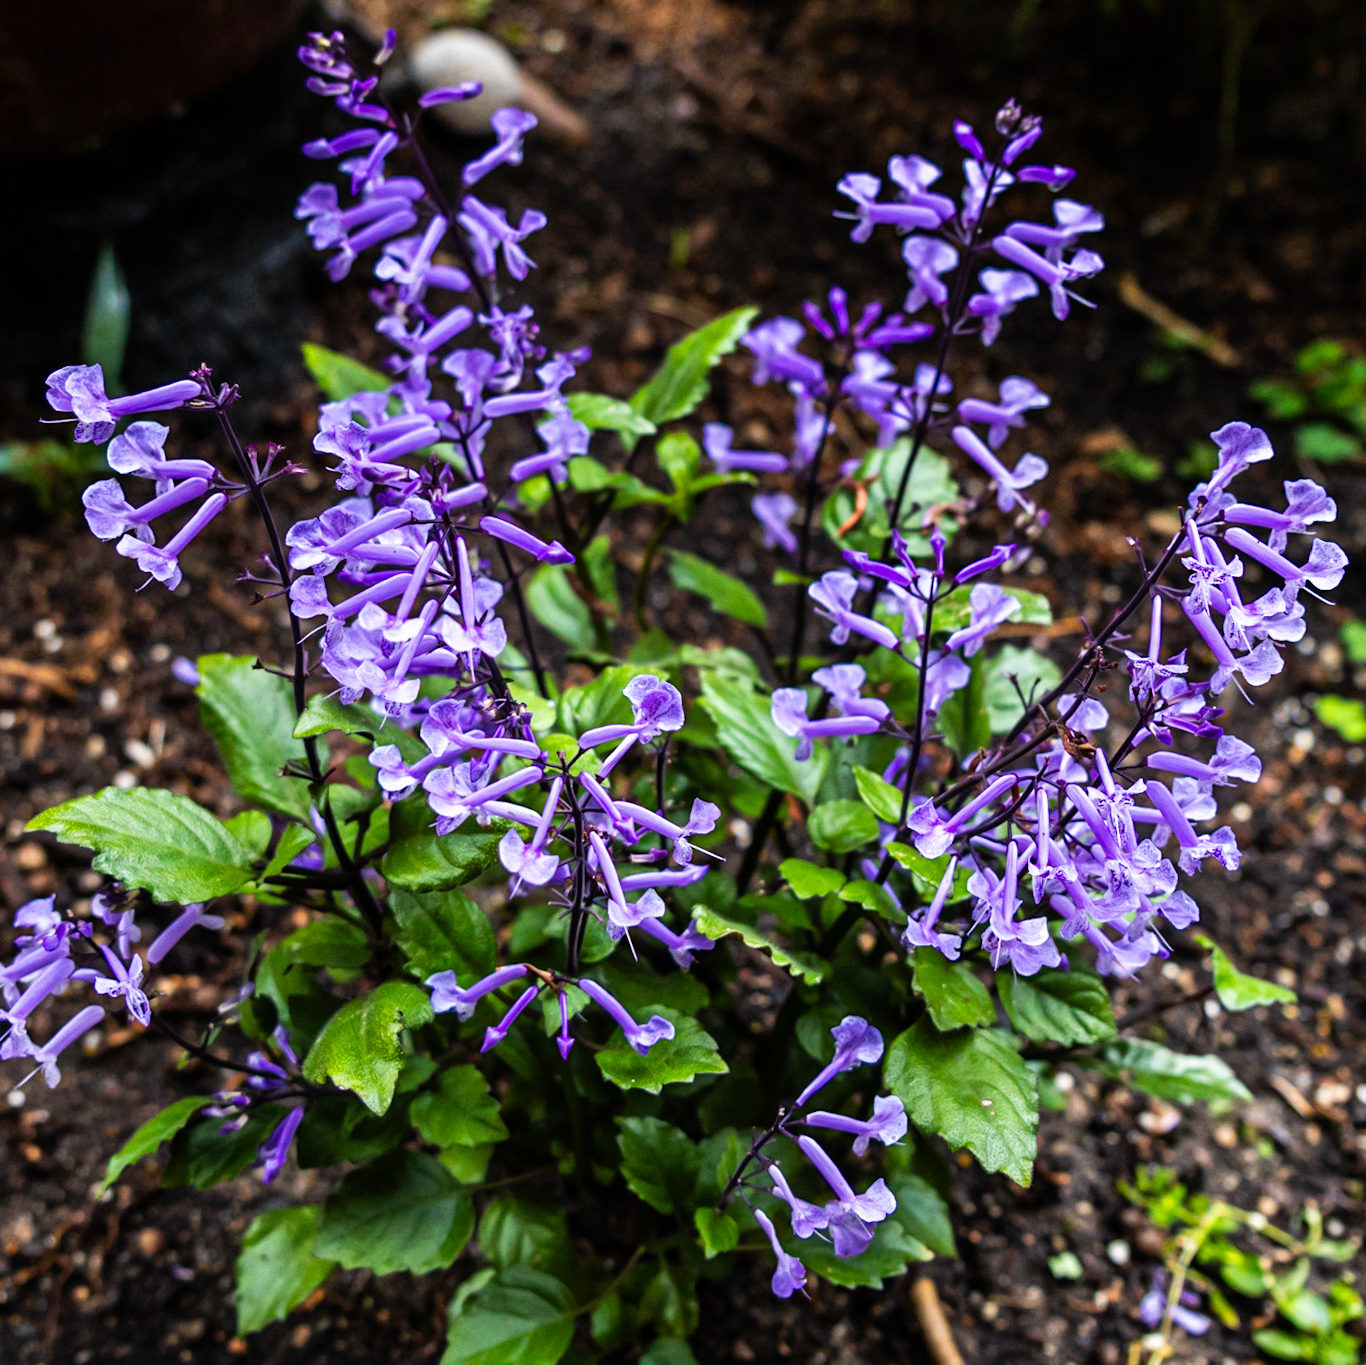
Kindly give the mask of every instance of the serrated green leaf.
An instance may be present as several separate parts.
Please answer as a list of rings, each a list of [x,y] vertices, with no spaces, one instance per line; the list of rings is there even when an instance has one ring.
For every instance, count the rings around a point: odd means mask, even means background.
[[[918,890],[930,896],[936,892],[947,870],[951,858],[948,854],[932,860],[910,845],[894,841],[885,847],[896,863],[911,874]],[[947,904],[952,904],[965,898],[967,894],[966,886],[970,875],[966,868],[960,866],[957,870]]]
[[[447,1345],[439,1365],[554,1365],[568,1349],[573,1339],[575,1306],[572,1293],[561,1281],[542,1271],[523,1266],[516,1266],[500,1271],[473,1295],[452,1300]]]
[[[886,1085],[904,1104],[911,1121],[920,1132],[940,1136],[954,1149],[967,1147],[986,1169],[1002,1171],[1022,1186],[1030,1184],[1037,1143],[1038,1109],[1035,1078],[1004,1031],[997,1029],[961,1029],[941,1034],[927,1017],[896,1038],[888,1050],[885,1071]]]
[[[840,899],[860,906],[896,923],[905,925],[905,914],[898,907],[886,887],[868,879],[857,879],[847,883],[837,891]]]
[[[474,825],[471,829],[459,828],[446,835],[437,835],[432,825],[432,814],[425,802],[414,800],[397,805],[391,816],[391,844],[381,863],[381,871],[391,886],[405,891],[422,893],[451,890],[466,885],[496,859],[498,843],[507,826],[502,822],[493,822],[487,830]]]
[[[213,654],[198,658],[199,683],[195,689],[200,703],[200,720],[215,742],[235,791],[246,801],[292,818],[307,820],[312,802],[306,781],[279,775],[287,763],[303,760],[303,745],[293,736],[296,719],[289,681],[256,666],[257,661],[250,657]]]
[[[794,759],[797,741],[781,733],[772,721],[770,697],[754,692],[746,683],[713,672],[703,673],[701,705],[715,722],[720,746],[735,763],[763,783],[798,796],[809,805],[813,804],[828,767],[830,751],[821,745],[804,763]]]
[[[675,1025],[674,1038],[655,1043],[645,1056],[638,1055],[618,1034],[609,1046],[597,1054],[596,1061],[605,1078],[623,1089],[642,1089],[657,1095],[665,1085],[687,1082],[700,1075],[723,1074],[729,1069],[720,1056],[716,1041],[693,1019],[680,1015],[665,1006],[654,1011]]]
[[[690,1200],[699,1172],[700,1160],[696,1144],[678,1128],[660,1119],[642,1116],[617,1118],[618,1144],[622,1156],[621,1173],[631,1191],[661,1213],[684,1211]]]
[[[702,1207],[694,1210],[694,1222],[705,1257],[709,1260],[734,1249],[739,1241],[739,1227],[733,1217],[713,1207]]]
[[[776,943],[752,925],[723,916],[704,906],[694,909],[693,927],[714,941],[730,934],[737,934],[746,945],[768,954],[775,964],[788,970],[808,984],[815,984],[824,978],[826,966],[812,955],[793,951]]]
[[[323,1283],[336,1263],[313,1255],[312,1246],[319,1214],[318,1206],[307,1205],[299,1207],[269,1210],[257,1216],[246,1231],[236,1265],[235,1307],[238,1336],[244,1336],[285,1317]]]
[[[313,343],[303,343],[302,356],[305,367],[328,401],[336,401],[364,392],[384,392],[393,383],[392,377],[371,368],[343,354]]]
[[[1218,945],[1205,935],[1198,935],[1196,941],[1210,953],[1216,994],[1223,1007],[1233,1013],[1264,1005],[1297,1003],[1297,996],[1293,990],[1240,971]]]
[[[567,405],[571,416],[592,430],[610,430],[634,437],[653,434],[656,429],[654,424],[634,409],[628,402],[605,394],[586,392],[577,392],[567,396]]]
[[[1109,1043],[1100,1054],[1103,1067],[1114,1078],[1121,1079],[1146,1094],[1187,1103],[1197,1100],[1252,1100],[1252,1095],[1223,1060],[1217,1056],[1181,1054],[1149,1040],[1122,1038]]]
[[[413,1101],[410,1111],[413,1124],[425,1141],[442,1148],[454,1146],[475,1147],[507,1139],[508,1131],[502,1119],[498,1102],[491,1095],[487,1079],[471,1064],[447,1069],[440,1077],[437,1089],[425,1091]]]
[[[998,974],[997,982],[1002,1002],[1015,1029],[1033,1042],[1080,1046],[1097,1043],[1115,1035],[1115,1024],[1108,992],[1100,976],[1074,964],[1070,971],[1047,967],[1028,977],[1007,973]]]
[[[862,802],[850,800],[834,800],[815,806],[808,819],[808,833],[818,848],[837,854],[850,853],[865,846],[877,838],[878,826],[876,816]]]
[[[150,1155],[180,1132],[205,1105],[212,1102],[207,1096],[188,1096],[176,1101],[158,1113],[137,1129],[121,1148],[109,1160],[105,1177],[100,1189],[101,1195],[108,1191],[125,1169],[145,1156]]]
[[[467,896],[457,890],[422,894],[396,890],[390,895],[390,908],[395,921],[394,938],[407,958],[409,969],[422,981],[439,971],[454,970],[460,979],[468,981],[479,979],[493,970],[496,957],[496,939],[487,914]]]
[[[995,1024],[996,1011],[989,992],[966,962],[951,961],[933,947],[923,946],[915,949],[913,956],[913,989],[925,999],[930,1017],[937,1029],[946,1031],[962,1027],[977,1027]]]
[[[652,423],[658,426],[686,415],[700,403],[708,388],[708,374],[721,358],[733,351],[741,338],[749,329],[758,311],[754,308],[741,308],[725,314],[686,336],[669,348],[660,369],[630,400],[630,407]],[[627,436],[623,439],[629,451],[634,444],[634,438]]]
[[[110,787],[92,795],[80,797],[43,812],[29,821],[26,830],[50,830],[60,841],[95,850],[94,869],[131,886],[146,888],[156,901],[177,903],[202,902],[234,891],[251,879],[251,855],[215,817],[191,800],[163,789],[134,788],[126,791]]]
[[[403,1029],[418,1027],[434,1018],[428,992],[405,982],[386,982],[367,994],[347,1003],[328,1020],[303,1061],[304,1078],[318,1084],[328,1079],[341,1088],[354,1092],[377,1115],[388,1110],[405,1057],[398,1038]]]
[[[708,599],[712,610],[758,628],[766,628],[768,623],[767,612],[762,602],[744,582],[720,569],[701,557],[679,549],[669,549],[669,577],[677,589],[696,593]]]
[[[334,1260],[346,1269],[369,1269],[380,1275],[406,1271],[420,1275],[452,1264],[472,1235],[475,1220],[472,1200],[434,1157],[418,1151],[393,1151],[347,1174],[323,1205],[313,1246],[314,1254]]]
[[[818,865],[799,858],[788,858],[780,864],[779,871],[784,880],[796,895],[803,899],[822,897],[838,890],[846,881],[845,875],[837,869]]]

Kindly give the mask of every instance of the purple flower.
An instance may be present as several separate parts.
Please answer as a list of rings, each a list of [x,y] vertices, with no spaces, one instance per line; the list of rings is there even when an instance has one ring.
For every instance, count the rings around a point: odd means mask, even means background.
[[[968,301],[968,313],[981,321],[981,339],[984,346],[990,346],[999,334],[1003,318],[1011,313],[1017,304],[1038,294],[1039,290],[1037,282],[1030,274],[1013,270],[985,269],[978,276],[984,292],[972,296]]]
[[[801,1121],[810,1126],[838,1131],[855,1135],[853,1150],[858,1156],[866,1153],[870,1142],[875,1139],[884,1145],[890,1146],[900,1142],[906,1135],[908,1123],[903,1103],[894,1096],[875,1097],[873,1115],[867,1120],[858,1120],[825,1111],[815,1111],[805,1116]]]
[[[751,500],[751,508],[762,529],[762,541],[765,548],[777,548],[790,555],[798,551],[798,539],[788,524],[800,509],[796,499],[786,492],[757,493]]]
[[[902,941],[909,948],[932,947],[952,962],[959,957],[962,940],[961,935],[937,931],[937,923],[953,889],[959,860],[954,856],[949,861],[930,904],[922,916],[911,915],[902,933]]]
[[[989,423],[987,442],[992,449],[999,447],[1006,438],[1010,429],[1024,427],[1025,421],[1024,414],[1031,409],[1047,407],[1050,402],[1049,396],[1029,379],[1012,375],[1001,382],[998,402],[991,403],[975,398],[963,399],[958,406],[959,419],[964,423]]]
[[[1164,1269],[1154,1269],[1151,1289],[1142,1299],[1138,1308],[1138,1316],[1145,1326],[1154,1329],[1160,1327],[1166,1318],[1168,1307],[1168,1286],[1171,1279]],[[1192,1310],[1201,1302],[1194,1290],[1183,1290],[1177,1302],[1171,1306],[1171,1321],[1191,1335],[1199,1336],[1207,1332],[1212,1324],[1210,1317]]]
[[[499,969],[477,981],[469,988],[460,989],[455,971],[447,970],[428,977],[425,983],[432,992],[432,1008],[435,1013],[454,1011],[460,1021],[468,1020],[474,1013],[479,1001],[487,994],[527,975],[531,969],[525,964],[514,964]]]
[[[497,109],[490,117],[490,122],[498,140],[494,146],[464,167],[461,177],[465,186],[471,186],[499,165],[519,165],[523,158],[522,141],[526,133],[537,126],[538,121],[535,115],[515,107]]]
[[[836,1198],[825,1206],[835,1255],[842,1258],[857,1256],[869,1245],[873,1236],[872,1225],[882,1221],[897,1209],[896,1199],[882,1179],[878,1179],[862,1194],[857,1194],[824,1149],[812,1138],[801,1136],[796,1144],[830,1187]]]
[[[296,1133],[304,1118],[305,1109],[301,1106],[292,1109],[279,1123],[258,1150],[258,1158],[263,1166],[261,1179],[263,1184],[270,1184],[280,1172],[286,1161]]]
[[[785,1252],[780,1243],[773,1222],[758,1208],[752,1210],[756,1220],[769,1241],[777,1260],[777,1266],[771,1280],[771,1289],[775,1296],[785,1299],[800,1291],[805,1293],[806,1271],[800,1260]]]
[[[646,1055],[657,1042],[672,1039],[675,1035],[674,1024],[658,1015],[653,1015],[643,1024],[638,1023],[615,997],[603,987],[590,979],[584,978],[576,983],[595,1003],[599,1004],[620,1027],[629,1045],[640,1055]]]
[[[1007,470],[1001,462],[969,427],[960,425],[952,429],[951,436],[956,445],[986,472],[997,486],[997,503],[1001,512],[1008,512],[1016,503],[1028,512],[1033,510],[1032,504],[1019,495],[1022,489],[1032,486],[1048,474],[1048,463],[1040,457],[1030,452],[1020,457],[1013,471]]]
[[[733,428],[721,423],[714,422],[705,424],[703,431],[703,449],[721,473],[728,474],[735,470],[775,473],[784,472],[788,466],[788,459],[777,452],[736,451],[731,448],[733,437]]]
[[[203,904],[190,904],[185,906],[179,915],[156,937],[148,948],[146,954],[148,963],[154,966],[158,964],[192,928],[201,927],[212,930],[222,929],[226,920],[222,916],[204,913]]]
[[[641,742],[649,742],[662,733],[682,729],[685,720],[681,695],[672,684],[653,675],[645,674],[631,679],[622,690],[632,706],[634,724]]]
[[[782,733],[800,740],[793,757],[799,762],[810,758],[815,738],[845,738],[878,732],[883,720],[875,715],[866,714],[837,716],[813,720],[807,717],[808,695],[803,688],[779,688],[773,693],[771,701],[771,716],[774,724]]]
[[[72,974],[79,979],[87,980],[100,995],[122,997],[130,1018],[143,1027],[149,1026],[151,1021],[150,1003],[141,986],[145,966],[140,956],[133,956],[130,963],[125,963],[106,945],[99,943],[98,947],[110,971],[110,976],[100,975],[95,969],[83,968]]]
[[[948,287],[940,277],[957,266],[959,255],[956,248],[938,238],[911,234],[903,242],[902,253],[911,284],[902,305],[908,313],[915,313],[928,301],[938,308],[943,308],[949,301]]]
[[[100,365],[72,365],[55,370],[47,379],[47,400],[55,411],[73,413],[77,423],[74,434],[74,441],[103,443],[113,434],[116,423],[121,417],[146,412],[178,408],[202,394],[201,384],[193,380],[181,380],[147,391],[112,399],[106,397],[104,377]]]
[[[833,1057],[800,1093],[795,1104],[800,1107],[837,1075],[861,1065],[870,1065],[880,1060],[883,1050],[883,1040],[880,1032],[865,1020],[856,1016],[847,1016],[831,1030],[835,1045],[835,1052]]]
[[[832,623],[830,638],[833,644],[842,645],[848,641],[850,633],[856,633],[890,650],[898,650],[900,641],[890,628],[868,616],[853,612],[852,605],[858,590],[858,583],[853,574],[840,570],[825,572],[818,581],[810,586],[808,594],[817,607],[817,614]]]

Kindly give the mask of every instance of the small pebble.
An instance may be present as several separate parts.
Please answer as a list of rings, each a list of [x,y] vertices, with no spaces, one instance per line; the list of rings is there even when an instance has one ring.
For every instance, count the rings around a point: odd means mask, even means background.
[[[1108,1244],[1106,1248],[1106,1256],[1115,1265],[1121,1267],[1126,1266],[1131,1258],[1131,1248],[1128,1242],[1122,1239],[1116,1239]]]

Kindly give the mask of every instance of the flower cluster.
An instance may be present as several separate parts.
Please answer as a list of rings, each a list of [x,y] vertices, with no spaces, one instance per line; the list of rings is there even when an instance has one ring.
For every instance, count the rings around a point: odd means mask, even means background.
[[[834,1078],[859,1066],[877,1064],[884,1054],[881,1033],[862,1018],[848,1015],[832,1031],[835,1054],[765,1132],[757,1138],[725,1193],[738,1189],[769,1194],[787,1206],[792,1234],[804,1240],[816,1234],[831,1243],[836,1257],[858,1257],[871,1243],[877,1225],[897,1210],[896,1198],[881,1178],[859,1194],[827,1152],[812,1136],[791,1131],[796,1125],[853,1135],[853,1153],[863,1155],[874,1140],[888,1147],[901,1141],[909,1129],[903,1103],[894,1096],[876,1096],[871,1117],[861,1120],[828,1111],[808,1111],[806,1106]],[[765,1146],[781,1136],[790,1139],[833,1196],[821,1204],[798,1196],[778,1163],[763,1154]],[[807,1273],[801,1261],[784,1251],[770,1217],[759,1207],[751,1208],[772,1246],[778,1263],[770,1284],[775,1295],[784,1298],[804,1289]],[[749,1164],[759,1164],[769,1183],[766,1187],[742,1179]]]
[[[1072,283],[1101,269],[1101,258],[1077,242],[1104,225],[1099,213],[1071,199],[1054,201],[1054,226],[1023,220],[988,228],[1003,192],[1032,182],[1058,191],[1073,178],[1066,168],[1017,164],[1042,131],[1012,103],[997,116],[1001,149],[992,155],[966,124],[954,130],[965,153],[963,191],[956,201],[936,191],[939,169],[918,157],[894,157],[888,168],[896,197],[883,202],[875,176],[847,175],[839,190],[853,201],[856,242],[886,224],[901,234],[911,285],[902,313],[887,319],[872,305],[854,323],[842,292],[831,292],[828,314],[808,304],[805,320],[835,352],[825,365],[797,349],[806,329],[791,317],[764,322],[747,336],[756,381],[783,380],[794,398],[794,456],[729,451],[729,432],[711,429],[711,456],[764,473],[805,471],[809,528],[824,435],[838,407],[874,424],[880,445],[902,437],[904,464],[885,511],[885,535],[870,548],[842,547],[845,566],[817,576],[807,595],[841,661],[813,673],[818,695],[792,684],[773,693],[772,722],[799,742],[795,757],[808,761],[818,742],[881,735],[899,744],[882,775],[900,815],[886,819],[861,868],[909,913],[903,942],[957,957],[974,933],[994,964],[1026,975],[1068,962],[1058,940],[1085,940],[1104,974],[1130,975],[1167,950],[1161,926],[1186,927],[1198,918],[1198,906],[1177,881],[1209,859],[1236,869],[1240,853],[1231,827],[1196,832],[1216,814],[1215,787],[1259,779],[1261,762],[1245,743],[1222,729],[1219,696],[1228,684],[1258,686],[1281,669],[1281,649],[1304,634],[1302,592],[1335,588],[1347,560],[1337,545],[1315,539],[1303,564],[1286,555],[1288,540],[1334,518],[1332,499],[1309,479],[1287,483],[1284,511],[1237,502],[1228,485],[1244,468],[1273,454],[1265,433],[1237,422],[1216,431],[1217,471],[1191,495],[1183,526],[1134,595],[1093,638],[1057,687],[1021,699],[1022,715],[1007,738],[938,794],[923,791],[942,710],[972,679],[986,641],[1023,614],[1026,594],[1008,582],[1029,552],[1018,533],[1047,519],[1026,493],[1048,473],[1045,460],[1027,453],[1008,466],[997,451],[1047,397],[1025,377],[1005,378],[994,401],[969,396],[951,405],[947,358],[956,339],[976,334],[989,346],[1013,305],[1047,287],[1058,319],[1067,316]],[[944,459],[928,447],[939,436],[988,479],[998,511],[1013,517],[1017,536],[956,567],[948,561],[963,504],[925,504],[906,497],[917,458]],[[791,494],[764,492],[754,502],[768,542],[794,553],[800,540],[786,523],[799,507]],[[1092,694],[1118,655],[1127,661],[1133,714],[1107,746],[1116,707]],[[1175,602],[1214,662],[1205,677],[1195,656],[1163,653],[1163,621]],[[870,669],[884,680],[897,671],[914,679],[915,711],[899,716],[866,689]],[[895,343],[932,339],[939,358],[900,383],[886,349]],[[939,869],[929,903],[920,908],[906,842]],[[1146,605],[1150,624],[1146,653],[1121,648],[1122,628]],[[1245,562],[1282,580],[1254,597],[1240,591]],[[1184,592],[1161,581],[1178,558],[1190,575]],[[1207,758],[1178,751],[1177,735],[1214,746]],[[943,927],[947,907],[963,901],[967,918]],[[936,321],[907,323],[905,316],[927,307]],[[977,267],[992,253],[1014,268]]]
[[[121,1005],[128,1018],[145,1029],[153,1019],[144,983],[146,968],[154,968],[194,928],[220,929],[225,921],[197,904],[186,905],[141,953],[134,946],[142,937],[130,898],[115,891],[99,893],[91,903],[91,919],[68,918],[55,909],[55,896],[30,901],[14,913],[16,956],[0,970],[0,995],[5,1002],[0,1018],[8,1027],[0,1038],[0,1060],[29,1059],[36,1065],[14,1088],[19,1089],[40,1070],[49,1089],[60,1082],[59,1056],[104,1019],[107,1011],[95,1002],[82,1007],[46,1041],[38,1044],[29,1034],[28,1022],[38,1007],[83,985]]]

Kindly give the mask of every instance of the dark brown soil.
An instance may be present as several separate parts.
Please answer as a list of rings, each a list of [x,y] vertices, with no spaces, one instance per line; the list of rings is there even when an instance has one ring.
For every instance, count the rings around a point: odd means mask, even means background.
[[[837,176],[912,149],[952,161],[947,128],[958,115],[980,122],[1010,93],[1048,116],[1048,153],[1081,168],[1076,193],[1106,210],[1108,272],[1092,292],[1100,308],[1059,328],[1037,314],[1008,329],[982,373],[1029,373],[1055,395],[1035,442],[1056,470],[1049,591],[1062,612],[1097,609],[1132,572],[1123,535],[1158,534],[1181,485],[1173,474],[1144,490],[1098,468],[1096,454],[1121,437],[1170,463],[1223,420],[1259,417],[1247,383],[1286,370],[1296,349],[1317,336],[1358,337],[1366,298],[1366,116],[1359,91],[1366,18],[1354,5],[1265,0],[1226,5],[783,0],[545,0],[538,6],[497,0],[490,25],[595,128],[588,148],[536,148],[516,180],[516,196],[549,212],[529,290],[556,345],[592,344],[591,387],[627,393],[685,328],[744,301],[785,310],[835,277],[857,297],[897,294],[890,246],[850,247],[831,213]],[[1238,1112],[1180,1111],[1079,1073],[1064,1112],[1045,1116],[1037,1178],[1028,1192],[966,1166],[955,1197],[961,1256],[930,1267],[964,1357],[982,1365],[1050,1361],[1119,1365],[1142,1332],[1133,1314],[1154,1263],[1154,1238],[1113,1189],[1143,1161],[1174,1164],[1187,1181],[1288,1222],[1311,1200],[1347,1230],[1362,1227],[1366,1037],[1359,983],[1366,954],[1366,791],[1361,754],[1315,723],[1303,697],[1356,686],[1335,642],[1297,651],[1245,724],[1270,761],[1261,784],[1232,815],[1250,852],[1239,877],[1201,881],[1206,929],[1248,969],[1295,986],[1299,1008],[1231,1015],[1188,1004],[1156,1020],[1175,1047],[1224,1054],[1257,1096]],[[19,167],[6,235],[15,319],[0,332],[1,439],[34,434],[43,374],[74,356],[83,288],[99,241],[111,236],[128,271],[136,308],[129,383],[156,382],[204,358],[245,387],[250,432],[307,451],[307,388],[295,356],[305,336],[364,353],[369,344],[363,288],[326,289],[288,214],[309,170],[293,149],[324,121],[284,50],[226,91],[76,161]],[[243,1342],[232,1339],[231,1268],[242,1229],[261,1209],[321,1196],[326,1176],[291,1171],[266,1192],[251,1178],[204,1195],[158,1190],[151,1163],[130,1173],[109,1201],[93,1198],[107,1152],[171,1098],[211,1084],[155,1038],[114,1033],[55,1090],[0,1110],[0,1362],[245,1361],[383,1365],[438,1359],[445,1303],[459,1276],[336,1276],[288,1321]],[[51,891],[79,900],[99,885],[81,865],[21,831],[31,814],[69,796],[136,777],[227,809],[227,788],[170,659],[215,650],[276,652],[279,620],[233,580],[255,548],[246,514],[226,516],[191,559],[182,593],[133,595],[134,573],[71,517],[41,523],[22,494],[4,488],[5,573],[0,582],[0,764],[7,788],[0,899],[10,907]],[[758,1267],[749,1281],[704,1288],[699,1361],[878,1362],[927,1358],[904,1284],[878,1294],[818,1288],[812,1306],[772,1301]],[[1115,296],[1125,271],[1165,305],[1232,344],[1233,366],[1181,352],[1164,382],[1143,382],[1144,363],[1163,353],[1152,325]],[[1254,15],[1231,157],[1221,165],[1216,130],[1227,15]],[[204,951],[166,1005],[195,1027],[241,972],[227,948]],[[419,35],[427,19],[460,18],[456,0],[365,0],[360,17]],[[1331,470],[1343,542],[1358,560],[1366,548],[1361,473]],[[1131,1010],[1201,984],[1197,960],[1178,958],[1120,999]],[[760,436],[778,412],[737,380],[719,389],[718,411]],[[1181,1347],[1180,1361],[1252,1361],[1250,1341],[1217,1331]],[[1319,618],[1324,642],[1362,601],[1359,568]],[[720,516],[704,526],[704,551],[734,559],[733,522]],[[1047,1258],[1069,1248],[1083,1263],[1081,1281],[1054,1280]],[[302,507],[322,497],[317,484],[290,493]],[[436,164],[448,167],[461,148],[439,143]]]

